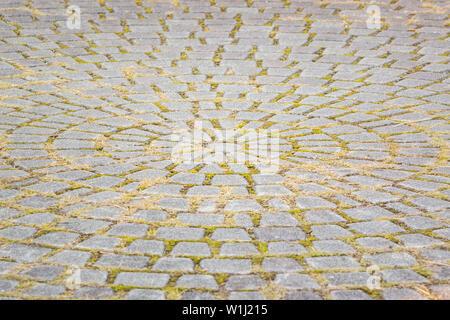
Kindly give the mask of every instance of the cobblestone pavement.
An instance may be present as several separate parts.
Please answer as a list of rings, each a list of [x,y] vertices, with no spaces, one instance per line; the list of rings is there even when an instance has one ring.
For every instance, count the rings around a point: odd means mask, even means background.
[[[1,0],[0,5],[0,292],[1,298],[48,299],[450,299],[449,154],[448,6],[445,0],[316,1],[210,0],[187,1],[111,0]],[[279,131],[279,171],[267,173],[260,163],[245,162],[191,163],[175,161],[170,150],[177,145],[173,133],[192,132],[196,120],[206,129]]]

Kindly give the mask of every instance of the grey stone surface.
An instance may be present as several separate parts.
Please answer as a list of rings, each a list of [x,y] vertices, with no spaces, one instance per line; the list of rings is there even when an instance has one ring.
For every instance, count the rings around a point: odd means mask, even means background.
[[[138,220],[142,220],[148,222],[157,222],[165,220],[167,217],[167,213],[163,211],[159,210],[140,210],[133,214],[133,218],[137,219]]]
[[[241,212],[242,211],[260,211],[264,208],[254,200],[229,200],[225,207],[225,211]]]
[[[424,217],[416,216],[409,216],[401,220],[408,226],[408,227],[414,230],[434,229],[437,228],[442,227],[447,225],[433,219]]]
[[[450,250],[446,249],[427,249],[421,251],[421,255],[424,256],[425,259],[438,262],[445,262],[449,260],[450,260]]]
[[[140,256],[123,255],[113,254],[105,254],[100,257],[95,264],[97,266],[113,267],[121,269],[140,269],[145,268],[148,264],[148,258]]]
[[[52,222],[58,216],[50,213],[33,213],[35,214],[31,214],[23,216],[14,220],[14,222],[20,223],[23,224],[38,224],[38,225]]]
[[[152,267],[152,270],[159,271],[193,271],[194,265],[193,261],[191,259],[187,258],[169,258],[164,257],[159,259],[158,260]]]
[[[347,272],[343,273],[325,273],[324,276],[328,281],[329,286],[351,285],[358,286],[367,286],[370,274],[366,272]]]
[[[324,269],[345,268],[345,269],[358,268],[360,265],[354,258],[345,256],[331,256],[327,257],[315,257],[305,258],[306,263],[312,267],[318,269]]]
[[[256,290],[262,287],[267,283],[259,277],[254,275],[246,275],[242,276],[240,275],[238,276],[230,276],[227,281],[226,285],[226,289],[229,290]]]
[[[81,283],[87,283],[104,284],[106,281],[108,277],[108,272],[99,270],[89,269],[80,269],[80,273],[79,274]]]
[[[75,233],[63,232],[51,232],[44,235],[37,237],[32,241],[40,244],[44,244],[52,246],[63,246],[71,244],[79,238],[79,235]]]
[[[269,214],[262,214],[261,216],[260,225],[261,227],[280,226],[295,226],[299,224],[297,220],[290,214],[279,213],[275,214],[271,214],[267,213]]]
[[[176,285],[176,286],[186,288],[195,288],[214,289],[218,289],[218,285],[213,276],[207,275],[183,275],[177,280]]]
[[[214,176],[211,182],[212,185],[229,186],[239,185],[238,186],[244,185],[248,185],[248,183],[242,176],[238,175],[217,175],[215,176]]]
[[[251,239],[247,231],[243,229],[237,228],[216,228],[211,236],[211,239],[217,241],[225,241],[230,240],[243,241],[247,241],[251,240]]]
[[[224,220],[224,216],[219,214],[205,214],[207,213],[197,214],[183,213],[177,215],[177,218],[183,222],[183,223],[194,226],[215,226],[223,224]]]
[[[374,264],[381,266],[394,267],[410,267],[416,265],[417,263],[416,259],[410,255],[406,253],[379,253],[381,254],[365,255],[363,257],[364,259],[369,261]]]
[[[18,264],[12,262],[4,261],[0,261],[0,274],[5,274],[9,273],[12,269],[16,267]]]
[[[336,290],[331,292],[333,299],[338,300],[373,300],[373,298],[368,294],[361,290]]]
[[[0,238],[4,238],[14,240],[23,240],[29,238],[36,233],[36,229],[29,227],[17,226],[15,227],[10,227],[0,230]]]
[[[287,241],[298,240],[304,240],[306,237],[305,233],[299,228],[293,227],[277,228],[279,227],[273,227],[271,228],[259,228],[255,230],[255,234],[257,239],[261,241],[278,241],[283,240]]]
[[[184,292],[182,296],[182,300],[199,300],[204,301],[211,300],[215,300],[214,296],[210,293],[206,292],[190,291],[186,291],[188,292]]]
[[[353,233],[339,226],[335,225],[322,225],[320,226],[313,226],[311,227],[312,233],[317,239],[335,239],[337,238],[353,236]]]
[[[333,203],[322,198],[318,197],[299,197],[295,199],[297,206],[302,209],[326,208],[333,208],[337,206]]]
[[[126,251],[132,253],[143,253],[153,255],[162,255],[164,251],[165,247],[164,243],[162,241],[150,240],[143,240],[139,239],[134,241],[127,247]]]
[[[91,287],[88,286],[77,289],[73,295],[74,298],[79,299],[86,299],[90,300],[95,299],[106,299],[114,295],[114,290],[110,288],[104,287]]]
[[[289,292],[284,298],[284,299],[289,300],[322,300],[322,298],[317,294],[309,290],[296,290]]]
[[[94,236],[80,243],[75,247],[80,248],[86,249],[101,250],[112,250],[117,247],[121,240],[117,238],[110,237],[104,236]]]
[[[379,237],[363,237],[355,240],[358,244],[366,248],[371,249],[390,249],[398,246],[397,244],[385,238]]]
[[[142,287],[148,287],[159,288],[164,287],[168,283],[170,276],[166,274],[158,273],[147,273],[141,272],[137,273],[129,272],[122,272],[117,276],[115,280],[115,284],[127,286]]]
[[[206,257],[211,255],[211,251],[209,246],[205,243],[197,242],[178,242],[172,249],[170,253],[173,255],[178,255],[195,256]]]
[[[315,249],[320,252],[344,253],[350,253],[355,251],[351,246],[341,241],[337,240],[322,240],[318,241],[314,241],[313,244],[314,249]]]
[[[72,218],[65,221],[58,226],[60,226],[65,229],[85,234],[95,233],[98,230],[104,229],[112,223],[104,221],[99,220],[81,219],[72,219]]]
[[[58,276],[64,269],[63,267],[59,267],[47,265],[37,265],[28,270],[21,273],[24,276],[40,280],[45,280],[49,281],[51,280],[55,280]]]
[[[200,266],[208,272],[211,273],[226,273],[245,274],[250,273],[252,264],[250,260],[244,259],[205,259],[200,262]]]
[[[230,296],[227,298],[230,300],[264,300],[264,297],[261,293],[257,292],[245,291],[247,292],[231,292]]]
[[[201,228],[182,228],[164,227],[160,227],[157,232],[157,238],[161,239],[182,240],[197,240],[202,239],[205,233],[205,230]]]
[[[369,220],[371,220],[384,217],[389,218],[395,216],[391,212],[378,206],[369,206],[371,207],[360,208],[356,208],[348,209],[344,210],[345,214],[349,216],[354,219],[362,221]]]
[[[415,272],[411,270],[405,269],[395,269],[391,270],[385,270],[381,271],[381,275],[384,281],[388,283],[425,283],[429,282],[427,279]]]
[[[141,237],[145,236],[149,227],[147,225],[141,224],[121,223],[112,227],[107,233],[108,235],[117,236],[137,237]]]
[[[294,254],[298,255],[307,252],[306,248],[300,244],[295,242],[289,242],[282,241],[278,242],[269,242],[268,245],[268,252],[269,254],[280,255],[287,255]]]
[[[309,210],[305,215],[306,219],[311,223],[331,223],[342,222],[346,220],[337,214],[329,210]]]
[[[442,284],[440,285],[434,285],[430,287],[432,293],[438,298],[443,300],[447,300],[449,299],[449,295],[448,290],[449,292],[449,288],[448,284]]]
[[[259,253],[258,249],[256,248],[254,244],[248,243],[225,243],[221,246],[220,251],[219,255],[223,256],[247,256],[258,255]]]
[[[403,244],[407,247],[418,248],[432,246],[442,244],[444,243],[439,240],[420,234],[407,234],[403,235],[400,235],[396,237],[401,240]]]
[[[0,249],[0,256],[3,257],[12,259],[18,262],[27,263],[35,262],[52,251],[50,249],[37,246],[31,246],[19,244],[12,244],[7,246]]]
[[[389,288],[385,290],[384,290],[382,294],[384,299],[389,300],[426,300],[426,298],[413,289],[405,288]]]
[[[158,205],[164,209],[179,211],[186,211],[189,209],[187,200],[182,198],[164,198],[158,202]]]
[[[127,295],[127,299],[130,300],[163,300],[165,299],[165,295],[163,291],[159,290],[145,289],[132,289]]]
[[[31,288],[25,291],[24,294],[27,295],[34,297],[56,297],[62,294],[66,291],[64,287],[65,286],[55,285],[51,285],[43,283],[39,283],[37,284]]]
[[[291,273],[284,273],[282,274],[278,274],[275,279],[275,283],[280,286],[290,289],[318,289],[319,287],[316,281],[307,275]]]
[[[262,263],[261,266],[265,271],[270,272],[285,273],[301,271],[303,270],[303,268],[300,263],[292,258],[265,258]]]
[[[371,222],[365,222],[348,224],[350,228],[364,235],[390,234],[393,234],[405,231],[404,229],[393,223],[389,221],[375,221]]]
[[[17,286],[19,282],[11,280],[4,279],[0,279],[0,292],[3,293],[11,291]]]

